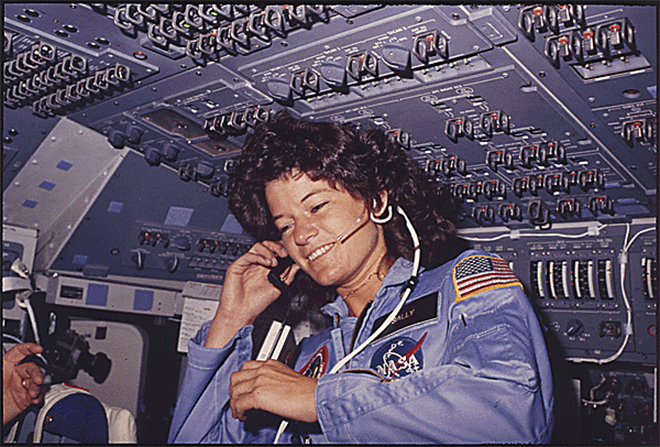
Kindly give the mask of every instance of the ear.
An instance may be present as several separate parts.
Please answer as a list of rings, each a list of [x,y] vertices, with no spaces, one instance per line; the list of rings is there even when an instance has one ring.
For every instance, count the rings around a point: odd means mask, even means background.
[[[382,190],[378,195],[379,195],[380,202],[381,204],[378,208],[378,205],[375,200],[373,206],[374,207],[373,214],[377,216],[381,216],[386,211],[388,204],[388,194],[386,190]]]

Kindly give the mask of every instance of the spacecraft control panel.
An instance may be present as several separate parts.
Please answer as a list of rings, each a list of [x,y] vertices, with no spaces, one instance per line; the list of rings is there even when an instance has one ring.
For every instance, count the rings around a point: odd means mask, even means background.
[[[468,245],[501,255],[517,274],[545,327],[557,383],[558,444],[657,444],[657,146],[657,3],[450,4],[108,3],[4,3],[2,78],[3,234],[3,341],[33,339],[35,321],[43,337],[61,337],[70,351],[81,350],[91,359],[73,381],[136,415],[140,443],[164,443],[181,374],[185,367],[186,339],[215,311],[227,267],[254,243],[227,208],[228,179],[235,159],[255,127],[285,108],[295,117],[382,129],[437,181],[447,184],[462,204],[456,224]],[[310,315],[300,334],[312,332],[318,321]],[[37,317],[29,319],[30,300]],[[106,371],[103,355],[112,362]]]

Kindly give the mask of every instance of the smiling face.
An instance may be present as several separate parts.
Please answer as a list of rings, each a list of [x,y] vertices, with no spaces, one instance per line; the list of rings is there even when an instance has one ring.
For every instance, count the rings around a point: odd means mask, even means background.
[[[266,199],[276,226],[280,233],[284,246],[294,261],[320,285],[337,287],[341,294],[341,289],[350,290],[363,281],[375,268],[387,251],[382,228],[369,219],[364,201],[351,196],[347,191],[339,186],[335,189],[325,180],[312,181],[306,173],[297,173],[268,183],[265,189]],[[337,241],[338,236],[345,234],[341,242]]]

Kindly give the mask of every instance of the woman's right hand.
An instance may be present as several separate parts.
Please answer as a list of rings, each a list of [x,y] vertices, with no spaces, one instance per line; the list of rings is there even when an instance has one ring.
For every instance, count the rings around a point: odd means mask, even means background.
[[[277,257],[283,258],[289,255],[281,243],[272,241],[263,241],[253,245],[248,252],[241,256],[228,267],[225,277],[219,305],[210,327],[205,346],[218,348],[225,345],[241,327],[250,324],[272,303],[278,298],[281,292],[268,281],[267,276],[270,270],[277,266]],[[299,265],[293,264],[284,278],[285,284],[290,284],[299,269]]]

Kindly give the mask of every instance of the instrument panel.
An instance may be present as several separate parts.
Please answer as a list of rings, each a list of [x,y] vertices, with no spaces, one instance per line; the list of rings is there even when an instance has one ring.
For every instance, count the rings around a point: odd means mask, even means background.
[[[331,121],[381,129],[412,156],[437,182],[447,184],[462,203],[457,221],[460,236],[471,245],[503,256],[520,279],[548,330],[549,345],[558,358],[557,370],[601,391],[599,373],[620,384],[657,383],[657,76],[657,5],[653,4],[376,4],[46,3],[3,3],[3,291],[22,282],[12,266],[19,257],[29,266],[49,305],[137,322],[159,328],[148,336],[187,320],[192,297],[214,302],[228,266],[254,243],[227,208],[228,178],[234,159],[255,127],[283,108],[294,116],[315,121]],[[657,427],[657,403],[649,393],[617,390],[621,399],[636,408],[649,402],[656,410],[640,422],[621,409],[618,425],[581,400],[578,406],[592,428],[582,430],[581,442],[658,442],[647,431]],[[19,336],[25,326],[3,299],[3,321]]]

